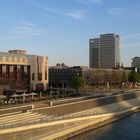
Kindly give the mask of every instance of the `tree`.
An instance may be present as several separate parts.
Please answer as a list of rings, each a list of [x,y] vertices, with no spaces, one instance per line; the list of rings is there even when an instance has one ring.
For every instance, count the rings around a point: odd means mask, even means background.
[[[128,81],[134,83],[136,82],[136,73],[137,72],[134,71],[130,72],[128,77]]]
[[[137,72],[136,75],[136,80],[139,84],[140,82],[140,73]]]
[[[79,91],[80,88],[84,87],[85,83],[85,79],[84,78],[79,76],[75,76],[71,82],[71,86],[77,91]]]
[[[128,81],[133,83],[140,82],[140,74],[137,72],[133,71],[129,73]]]

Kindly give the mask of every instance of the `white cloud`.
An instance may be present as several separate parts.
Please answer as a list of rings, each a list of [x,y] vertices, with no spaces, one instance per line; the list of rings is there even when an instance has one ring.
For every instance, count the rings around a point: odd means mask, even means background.
[[[57,11],[53,9],[47,8],[44,9],[52,13],[54,13],[58,15],[70,17],[74,19],[79,20],[83,19],[86,13],[84,10],[74,10],[69,12],[65,12]]]
[[[118,7],[114,7],[116,8],[112,8],[108,10],[108,13],[114,15],[118,16],[123,14],[127,11],[126,10],[125,8]]]
[[[102,0],[77,0],[78,2],[86,4],[96,3],[100,4],[104,1]]]
[[[42,31],[40,29],[31,27],[29,26],[27,26],[23,25],[25,26],[19,25],[17,26],[15,26],[12,30],[12,31],[8,33],[10,33],[14,35],[14,34],[17,35],[26,36],[30,36],[41,35],[42,33]]]
[[[62,13],[63,15],[74,18],[75,19],[79,20],[83,19],[86,13],[85,11],[81,10],[78,10],[69,12],[65,13]]]
[[[11,28],[11,31],[9,31],[9,34],[17,35],[22,36],[31,36],[42,35],[43,33],[44,32],[40,29],[34,24],[29,22],[23,21],[19,21],[15,26]]]
[[[3,32],[3,36],[0,37],[1,38],[0,40],[6,41],[7,40],[14,40],[22,38],[27,38],[33,36],[39,36],[44,34],[44,31],[39,28],[34,24],[29,22],[24,22],[26,21],[22,22],[20,21],[18,22],[12,27]]]
[[[21,21],[17,22],[17,24],[26,26],[30,26],[31,27],[32,26],[33,27],[37,26],[33,23],[25,21],[27,20],[21,19]]]
[[[53,9],[49,8],[45,8],[45,10],[50,11],[48,12],[54,13],[58,15],[70,17],[74,19],[79,20],[83,19],[86,13],[84,10],[74,10],[69,12],[65,12],[57,11]]]
[[[83,19],[85,17],[86,11],[82,10],[76,10],[78,9],[69,11],[56,10],[52,8],[46,7],[38,3],[31,1],[25,1],[28,3],[38,8],[49,12],[57,15],[63,16],[70,17],[74,19],[79,20]]]

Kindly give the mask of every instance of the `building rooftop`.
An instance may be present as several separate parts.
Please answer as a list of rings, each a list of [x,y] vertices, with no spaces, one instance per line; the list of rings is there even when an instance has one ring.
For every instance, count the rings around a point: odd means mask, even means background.
[[[18,54],[27,54],[27,51],[25,50],[10,50],[7,52],[11,53]]]

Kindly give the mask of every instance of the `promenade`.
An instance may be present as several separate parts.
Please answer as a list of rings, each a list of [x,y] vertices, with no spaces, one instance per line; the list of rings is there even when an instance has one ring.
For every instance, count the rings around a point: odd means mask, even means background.
[[[66,139],[75,135],[77,135],[86,131],[97,128],[117,120],[125,116],[133,113],[137,111],[139,111],[140,105],[140,97],[130,98],[129,92],[128,94],[130,99],[127,100],[123,99],[126,96],[115,95],[114,98],[117,96],[118,102],[108,104],[101,106],[99,106],[92,108],[75,112],[69,114],[53,115],[47,115],[37,112],[33,110],[31,110],[27,112],[17,112],[16,114],[12,114],[9,116],[4,116],[0,118],[0,139],[5,140],[9,139],[10,140],[32,140],[32,139],[36,140],[41,139],[41,140],[62,139]],[[88,102],[81,101],[79,102],[86,103]],[[105,98],[106,99],[108,97],[102,97],[103,99]],[[92,99],[93,101],[96,99]],[[91,101],[90,99],[89,102]]]

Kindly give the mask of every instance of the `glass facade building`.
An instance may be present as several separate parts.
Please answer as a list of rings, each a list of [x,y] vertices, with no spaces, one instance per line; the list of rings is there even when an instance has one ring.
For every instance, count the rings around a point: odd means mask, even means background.
[[[119,35],[113,34],[113,33],[111,34],[102,34],[101,33],[100,38],[94,38],[89,40],[89,64],[91,68],[96,68],[111,69],[111,68],[120,66],[120,39]]]

